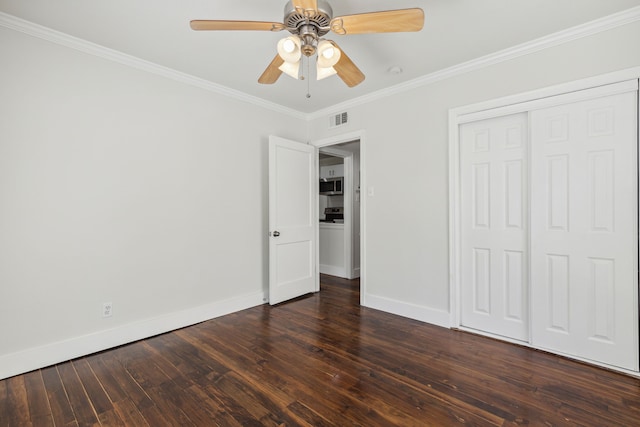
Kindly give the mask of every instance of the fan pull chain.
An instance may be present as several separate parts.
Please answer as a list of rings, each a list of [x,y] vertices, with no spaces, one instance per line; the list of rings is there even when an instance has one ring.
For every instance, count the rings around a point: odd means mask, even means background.
[[[307,92],[306,97],[307,99],[311,98],[310,89],[310,57],[307,57]]]

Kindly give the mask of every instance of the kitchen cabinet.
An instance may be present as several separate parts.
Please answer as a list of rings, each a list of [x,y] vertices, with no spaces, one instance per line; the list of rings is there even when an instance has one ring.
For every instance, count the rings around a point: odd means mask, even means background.
[[[347,278],[347,273],[345,263],[345,245],[344,224],[322,223],[319,226],[319,264],[320,273]]]
[[[322,166],[320,168],[320,178],[327,178],[344,177],[344,164],[338,164],[334,165]]]

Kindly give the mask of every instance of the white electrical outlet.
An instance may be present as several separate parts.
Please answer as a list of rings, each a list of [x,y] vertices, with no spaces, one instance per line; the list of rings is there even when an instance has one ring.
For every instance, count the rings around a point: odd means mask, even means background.
[[[102,317],[111,317],[113,313],[113,304],[110,302],[104,302],[102,308]]]

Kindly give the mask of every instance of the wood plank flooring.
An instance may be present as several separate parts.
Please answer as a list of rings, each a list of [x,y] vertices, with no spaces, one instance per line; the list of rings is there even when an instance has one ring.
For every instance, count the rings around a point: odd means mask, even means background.
[[[456,425],[607,426],[640,426],[640,380],[537,351],[462,332],[440,328],[359,306],[359,282],[322,276],[322,292],[273,307],[260,306],[138,342],[0,381],[0,426],[328,426],[452,426]]]

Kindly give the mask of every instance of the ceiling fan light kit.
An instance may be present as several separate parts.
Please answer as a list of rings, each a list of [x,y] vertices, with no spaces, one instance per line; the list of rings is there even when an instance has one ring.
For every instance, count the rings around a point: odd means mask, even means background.
[[[284,63],[278,67],[281,71],[295,79],[299,78],[300,65],[300,61],[292,62],[290,62],[284,61]]]
[[[317,81],[337,74],[337,72],[334,67],[339,61],[341,57],[341,52],[331,41],[323,40],[318,43],[318,54],[316,71]]]
[[[325,40],[321,40],[318,46],[318,57],[317,62],[319,67],[332,67],[339,61],[341,54],[340,50],[336,47],[329,41]]]
[[[316,72],[318,80],[337,74],[350,88],[364,82],[365,76],[344,52],[334,41],[320,38],[331,31],[338,35],[420,31],[424,24],[424,11],[418,8],[382,11],[334,17],[332,9],[327,0],[290,0],[285,6],[283,23],[258,21],[198,20],[193,20],[190,24],[192,29],[210,31],[224,30],[289,31],[292,35],[280,40],[277,45],[277,55],[257,81],[262,84],[274,84],[283,72],[295,79],[299,79],[300,63],[302,54],[309,58],[317,53]]]
[[[301,46],[300,41],[298,38],[292,36],[281,40],[282,43],[278,43],[278,51],[281,56],[284,60],[286,55],[295,55],[295,60],[299,59],[301,50]]]
[[[321,80],[326,78],[337,74],[337,72],[334,67],[320,67],[318,66],[316,71],[317,79],[317,80]]]

